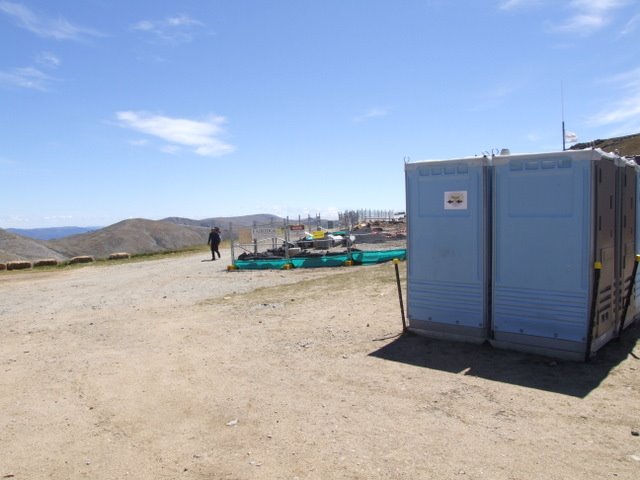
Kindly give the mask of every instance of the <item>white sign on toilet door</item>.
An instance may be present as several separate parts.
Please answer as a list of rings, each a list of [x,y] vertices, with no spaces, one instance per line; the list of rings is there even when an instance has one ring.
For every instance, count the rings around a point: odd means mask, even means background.
[[[444,191],[444,210],[467,210],[467,191]]]

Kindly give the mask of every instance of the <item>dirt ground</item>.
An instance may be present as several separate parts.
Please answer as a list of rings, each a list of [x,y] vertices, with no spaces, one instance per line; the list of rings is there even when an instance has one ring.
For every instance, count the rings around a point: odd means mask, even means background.
[[[631,327],[621,341],[610,343],[590,364],[578,364],[494,349],[487,346],[459,344],[402,334],[402,325],[393,264],[313,270],[226,272],[230,251],[223,251],[223,261],[207,262],[208,252],[132,263],[94,265],[49,272],[0,272],[0,479],[514,479],[640,479],[640,326]],[[405,264],[399,265],[404,289]]]

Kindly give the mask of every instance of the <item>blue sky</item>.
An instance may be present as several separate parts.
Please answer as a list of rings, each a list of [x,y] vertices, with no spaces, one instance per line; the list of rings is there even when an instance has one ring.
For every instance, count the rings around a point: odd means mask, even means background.
[[[505,147],[516,153],[561,150],[561,117],[580,142],[640,132],[640,3],[636,0],[199,0],[28,0],[0,0],[0,228],[108,225],[127,218],[206,217],[269,213],[292,217],[321,214],[329,219],[346,209],[404,210],[404,161],[467,157]]]

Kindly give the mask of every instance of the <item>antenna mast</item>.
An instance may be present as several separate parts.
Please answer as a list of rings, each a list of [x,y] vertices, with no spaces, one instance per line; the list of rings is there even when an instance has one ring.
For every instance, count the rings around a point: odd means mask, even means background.
[[[565,132],[564,111],[564,100],[563,87],[563,83],[561,80],[561,109],[562,131],[562,149],[564,152],[566,148],[565,145],[566,137]]]

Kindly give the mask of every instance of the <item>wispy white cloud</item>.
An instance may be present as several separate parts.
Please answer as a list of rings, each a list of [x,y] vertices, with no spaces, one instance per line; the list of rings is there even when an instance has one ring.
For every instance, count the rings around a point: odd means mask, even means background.
[[[628,133],[636,133],[640,128],[640,67],[608,78],[606,82],[612,85],[620,91],[619,100],[611,102],[611,106],[604,108],[596,114],[591,116],[587,120],[590,125],[599,126],[611,126],[615,127],[617,132]]]
[[[0,166],[4,165],[5,166],[11,166],[16,165],[16,164],[15,160],[12,160],[12,159],[0,156]]]
[[[89,36],[102,36],[102,34],[92,29],[75,25],[62,17],[53,18],[32,10],[20,3],[6,1],[0,0],[0,12],[12,18],[17,25],[39,36],[47,38],[54,38],[58,40],[80,40]]]
[[[182,14],[176,16],[170,17],[160,20],[141,20],[131,27],[132,30],[151,34],[161,41],[173,44],[187,43],[192,41],[195,37],[197,29],[204,26],[201,21],[194,19],[187,15]]]
[[[627,22],[623,28],[620,33],[620,36],[625,36],[630,34],[636,31],[640,26],[640,13],[634,16]]]
[[[534,7],[543,7],[555,16],[565,16],[564,20],[549,21],[550,29],[557,32],[588,35],[613,23],[616,19],[616,12],[625,7],[633,4],[635,0],[571,0],[567,2],[559,2],[555,0],[502,0],[498,6],[501,11],[516,11]],[[633,17],[623,28],[623,32],[630,32],[637,28],[640,19]]]
[[[197,20],[191,18],[187,15],[179,15],[174,17],[170,17],[166,19],[166,23],[170,26],[176,27],[187,26],[202,26],[203,23]]]
[[[73,215],[49,215],[47,216],[43,216],[42,218],[47,221],[53,221],[66,220],[64,221],[74,218]]]
[[[379,107],[374,107],[369,109],[365,112],[353,118],[353,122],[363,122],[375,118],[386,117],[389,113],[388,109]]]
[[[571,0],[567,8],[570,12],[569,19],[553,28],[558,31],[572,33],[588,34],[596,30],[602,29],[613,21],[614,11],[629,4],[630,0]]]
[[[47,91],[50,83],[55,80],[54,78],[33,67],[21,67],[6,71],[0,71],[0,84],[17,87],[42,91]]]
[[[0,215],[0,224],[1,228],[37,228],[67,226],[97,226],[101,225],[105,226],[116,222],[123,219],[103,216],[95,216],[71,214],[51,215],[26,215],[14,214],[12,215]]]
[[[0,222],[1,228],[20,228],[30,223],[30,218],[19,215],[2,215],[0,218]]]
[[[222,116],[211,116],[203,120],[195,120],[180,118],[173,118],[161,115],[156,115],[145,112],[122,111],[115,114],[120,126],[134,130],[166,141],[170,145],[162,147],[165,152],[176,153],[179,146],[188,147],[197,155],[215,157],[230,153],[235,150],[234,146],[226,143],[219,138],[224,132],[222,126],[226,121]]]
[[[536,6],[540,4],[540,0],[505,0],[500,3],[498,8],[502,10],[513,10],[525,7]]]
[[[470,105],[469,110],[472,111],[481,111],[494,108],[500,105],[514,93],[518,87],[516,84],[501,83],[496,85],[492,88],[479,94],[474,102]]]
[[[527,140],[531,142],[535,142],[539,141],[541,137],[539,136],[541,135],[536,132],[531,132],[526,135]]]
[[[42,66],[48,68],[55,69],[59,67],[62,61],[54,54],[50,52],[45,52],[40,53],[36,58],[36,62]]]
[[[32,66],[14,68],[6,71],[0,71],[0,84],[10,86],[36,90],[43,91],[47,91],[51,82],[56,80],[40,69]],[[38,65],[46,69],[51,70],[57,69],[61,63],[59,58],[55,55],[49,52],[42,52],[36,56],[35,61]]]
[[[172,155],[178,154],[180,151],[180,147],[179,147],[175,145],[164,145],[160,147],[160,151]]]

